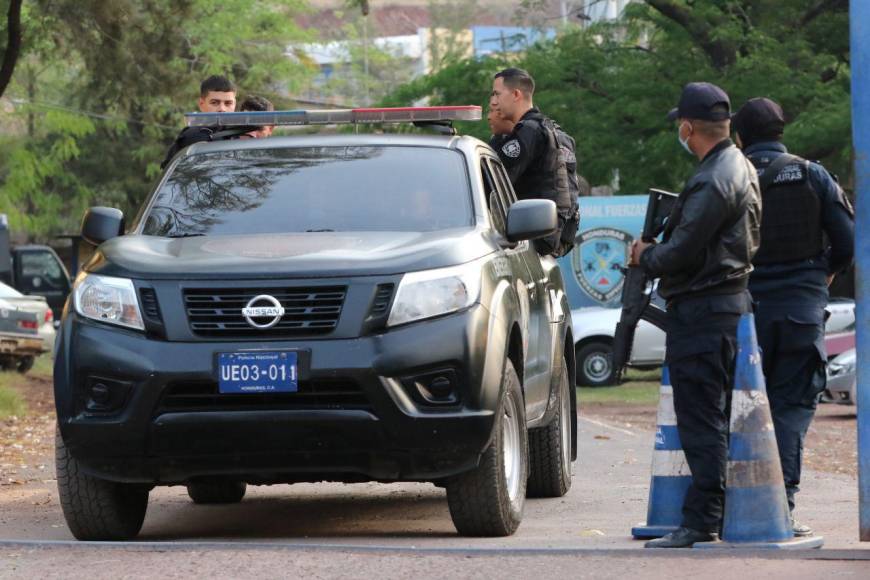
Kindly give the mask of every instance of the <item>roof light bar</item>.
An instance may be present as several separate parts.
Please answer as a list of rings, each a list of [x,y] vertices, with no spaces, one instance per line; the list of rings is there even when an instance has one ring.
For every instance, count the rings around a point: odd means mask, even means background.
[[[482,111],[480,106],[447,106],[441,107],[373,108],[311,110],[261,111],[218,113],[189,113],[185,115],[189,126],[226,127],[274,125],[291,126],[338,124],[434,122],[453,121],[478,121],[482,119]]]

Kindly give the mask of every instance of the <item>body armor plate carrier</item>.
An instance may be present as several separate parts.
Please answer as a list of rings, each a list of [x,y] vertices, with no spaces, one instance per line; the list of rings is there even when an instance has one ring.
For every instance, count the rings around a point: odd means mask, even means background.
[[[760,181],[762,193],[761,245],[752,262],[756,265],[784,263],[817,257],[823,252],[824,242],[820,211],[821,201],[809,182],[809,162],[798,157],[786,154],[787,159],[754,156],[750,158],[761,175]]]

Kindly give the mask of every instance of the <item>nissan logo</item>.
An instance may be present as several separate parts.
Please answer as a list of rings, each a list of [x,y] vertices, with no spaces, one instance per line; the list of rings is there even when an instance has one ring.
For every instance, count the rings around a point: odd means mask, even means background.
[[[247,322],[253,327],[261,329],[267,329],[277,324],[281,319],[285,313],[285,309],[277,299],[269,295],[258,295],[251,299],[242,310],[242,314]],[[268,322],[262,323],[258,323],[254,319],[262,319],[269,318]],[[268,305],[257,305],[266,303]]]

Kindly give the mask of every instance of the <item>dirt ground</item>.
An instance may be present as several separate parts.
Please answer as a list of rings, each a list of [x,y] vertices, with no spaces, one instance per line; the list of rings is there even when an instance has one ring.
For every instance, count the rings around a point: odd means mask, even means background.
[[[824,535],[826,549],[802,556],[809,560],[793,561],[801,553],[789,551],[781,558],[742,551],[726,553],[648,553],[629,531],[646,516],[655,410],[650,405],[588,404],[580,411],[580,459],[574,465],[574,484],[563,498],[527,500],[523,526],[508,538],[462,538],[454,532],[444,491],[429,484],[299,484],[291,486],[251,486],[243,503],[219,506],[199,506],[190,501],[183,486],[153,489],[143,530],[135,542],[112,545],[73,542],[59,507],[52,457],[54,424],[50,378],[36,375],[19,387],[31,411],[26,417],[0,421],[0,578],[113,578],[164,577],[258,578],[278,575],[284,577],[473,578],[543,575],[549,578],[672,578],[674,568],[690,575],[723,578],[813,578],[862,577],[869,555],[857,539],[857,488],[847,454],[841,457],[814,451],[809,460],[826,466],[828,473],[807,472],[801,516]],[[825,406],[810,443],[825,441],[854,451],[855,408]]]
[[[27,403],[29,411],[27,416],[0,420],[0,487],[20,485],[33,481],[51,480],[54,476],[53,461],[54,418],[52,384],[50,377],[34,375],[18,389]],[[807,438],[804,460],[806,469],[828,473],[857,477],[856,406],[821,404]],[[633,430],[650,431],[655,429],[656,409],[652,405],[587,403],[580,412],[585,416],[601,419]]]
[[[28,380],[15,389],[25,398],[29,413],[22,417],[13,417],[0,420],[0,487],[23,485],[31,481],[53,480],[54,476],[53,456],[54,450],[54,428],[55,422],[52,381],[50,377],[35,375],[28,375]]]
[[[804,468],[810,470],[857,477],[857,420],[855,405],[820,404],[805,443]],[[656,410],[653,406],[589,403],[580,412],[586,416],[599,417],[612,423],[621,425],[628,429],[651,430],[655,428]]]

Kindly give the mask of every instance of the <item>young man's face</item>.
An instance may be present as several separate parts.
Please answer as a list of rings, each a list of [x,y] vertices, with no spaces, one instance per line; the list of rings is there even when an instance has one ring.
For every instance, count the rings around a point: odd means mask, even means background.
[[[519,97],[518,96],[519,90],[511,89],[504,84],[503,80],[500,76],[499,78],[494,79],[489,105],[491,110],[499,114],[506,119],[513,119],[514,113],[518,106]]]
[[[210,91],[206,96],[199,99],[199,108],[201,112],[210,113],[234,112],[236,104],[236,96],[234,92],[226,92]]]

